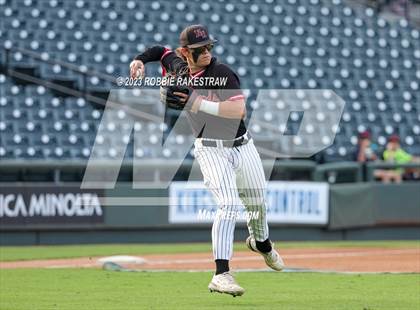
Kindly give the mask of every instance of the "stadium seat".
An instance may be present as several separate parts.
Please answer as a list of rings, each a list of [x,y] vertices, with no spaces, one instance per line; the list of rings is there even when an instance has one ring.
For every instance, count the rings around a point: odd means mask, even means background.
[[[334,150],[327,154],[328,160],[344,160],[351,152],[348,141],[364,128],[372,128],[374,139],[384,138],[390,132],[405,133],[404,143],[408,151],[418,152],[416,141],[420,134],[417,104],[420,74],[417,63],[420,58],[419,31],[403,20],[392,24],[379,17],[373,9],[358,10],[351,8],[342,1],[325,2],[313,0],[304,5],[298,1],[291,0],[280,3],[249,1],[226,2],[190,1],[169,2],[156,0],[148,2],[95,0],[59,1],[51,0],[18,2],[6,0],[2,6],[0,37],[3,46],[18,46],[42,53],[45,59],[64,61],[78,66],[87,71],[94,70],[115,78],[128,73],[128,65],[134,55],[155,43],[176,47],[179,32],[185,24],[197,23],[200,15],[218,41],[213,53],[238,73],[243,87],[258,88],[310,89],[331,88],[346,101],[346,109],[342,117],[343,132],[336,137]],[[1,157],[38,158],[85,158],[89,155],[103,112],[82,98],[60,97],[46,88],[20,84],[0,72],[0,132],[16,138],[14,150],[3,145],[0,153]],[[10,62],[16,65],[28,65],[44,80],[60,80],[77,89],[84,87],[82,76],[61,66],[37,62],[17,52],[11,55]],[[93,74],[88,76],[86,86],[89,93],[107,96],[111,85]],[[156,155],[164,158],[181,155],[169,150],[161,152],[146,145],[128,152],[126,156],[150,157]],[[161,113],[153,100],[136,107],[144,113]],[[261,122],[276,123],[275,112],[260,110]],[[117,120],[108,129],[112,132],[118,132],[127,115],[116,113]],[[284,111],[285,105],[278,99],[272,103],[275,110]],[[270,145],[271,140],[256,133],[256,141],[261,138],[261,144]],[[150,66],[149,75],[159,75],[159,66]],[[114,157],[118,155],[110,149],[103,151],[103,156]],[[247,102],[258,110],[257,102]],[[188,128],[184,128],[183,135],[188,135]],[[35,136],[40,127],[43,134]],[[323,122],[321,117],[313,121]],[[134,102],[136,98],[125,98]]]

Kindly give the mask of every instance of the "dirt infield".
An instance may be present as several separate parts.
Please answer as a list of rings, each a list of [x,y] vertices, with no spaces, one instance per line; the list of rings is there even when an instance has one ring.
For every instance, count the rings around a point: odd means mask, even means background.
[[[415,272],[420,273],[420,248],[353,248],[326,248],[304,249],[285,249],[280,251],[287,268],[296,269],[348,272]],[[125,267],[141,270],[212,270],[214,265],[211,253],[190,253],[188,254],[137,255],[146,260],[144,264],[138,265],[125,265]],[[100,257],[87,257],[83,258],[42,260],[7,262],[0,262],[0,269],[19,268],[100,268],[101,266],[97,261]],[[234,254],[231,264],[233,270],[268,270],[260,255],[252,252],[239,251]]]

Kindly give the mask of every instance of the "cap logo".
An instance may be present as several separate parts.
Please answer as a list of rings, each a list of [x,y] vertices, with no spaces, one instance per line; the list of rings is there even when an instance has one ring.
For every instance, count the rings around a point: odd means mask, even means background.
[[[205,31],[201,29],[194,29],[194,32],[196,39],[201,38],[205,39],[206,37],[207,39],[207,35]]]

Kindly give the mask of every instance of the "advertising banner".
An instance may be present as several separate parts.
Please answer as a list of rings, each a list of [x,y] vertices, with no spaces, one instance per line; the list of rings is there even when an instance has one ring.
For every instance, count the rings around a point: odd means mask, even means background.
[[[6,227],[19,225],[45,224],[91,223],[102,223],[104,220],[104,208],[102,207],[99,199],[103,194],[103,190],[82,190],[76,186],[53,185],[37,186],[24,185],[22,186],[4,186],[0,187],[0,227]]]
[[[268,183],[266,195],[267,211],[268,223],[299,224],[315,224],[324,225],[328,223],[328,201],[329,187],[327,183],[313,182],[290,182],[274,181]],[[173,182],[170,187],[169,194],[169,223],[212,223],[218,207],[211,192],[206,189],[203,182],[188,182]],[[227,215],[228,216],[234,216],[238,222],[244,222],[250,217],[258,217],[259,215],[255,211],[251,212],[241,206],[236,213]]]

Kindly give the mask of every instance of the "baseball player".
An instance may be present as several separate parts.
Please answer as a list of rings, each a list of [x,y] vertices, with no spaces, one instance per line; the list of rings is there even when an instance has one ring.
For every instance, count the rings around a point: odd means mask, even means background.
[[[215,273],[208,287],[211,292],[215,291],[241,297],[245,290],[239,286],[230,272],[229,263],[232,256],[235,223],[236,217],[231,215],[236,214],[245,207],[247,211],[257,212],[258,216],[247,218],[247,225],[250,235],[245,242],[249,249],[262,255],[267,265],[278,272],[285,268],[282,260],[269,238],[269,230],[267,225],[265,195],[266,183],[262,163],[259,155],[244,122],[246,115],[245,98],[241,90],[238,76],[226,65],[218,62],[210,53],[217,40],[211,39],[205,26],[193,25],[184,29],[180,36],[180,47],[175,52],[162,46],[154,46],[137,56],[130,65],[130,74],[132,78],[143,76],[146,62],[160,61],[165,74],[186,75],[193,81],[204,78],[225,78],[225,85],[209,86],[196,83],[191,87],[180,87],[176,85],[164,88],[162,97],[168,108],[187,111],[187,117],[196,138],[195,142],[194,154],[199,163],[206,187],[211,191],[218,204],[218,208],[212,228],[212,246],[216,267]]]

